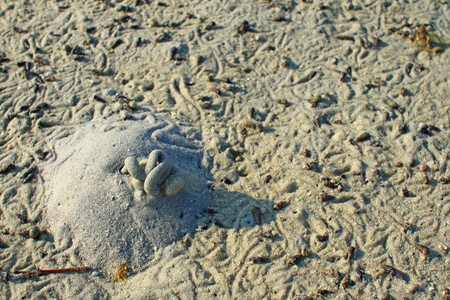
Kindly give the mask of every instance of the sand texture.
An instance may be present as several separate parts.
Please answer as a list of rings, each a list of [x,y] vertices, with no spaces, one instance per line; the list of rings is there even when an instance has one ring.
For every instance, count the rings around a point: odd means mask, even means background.
[[[448,0],[406,1],[273,1],[243,0],[181,1],[117,0],[53,1],[0,1],[0,294],[9,299],[69,299],[78,293],[80,299],[450,299],[450,254],[450,147],[450,53],[446,42],[450,41],[450,12]],[[125,158],[131,155],[144,160],[154,148],[165,150],[170,161],[187,174],[185,186],[175,195],[146,204],[147,195],[136,193],[129,175],[119,173]],[[27,278],[13,271],[81,267],[87,266],[93,270]],[[113,281],[114,269],[125,260],[131,266],[127,281]]]
[[[49,223],[49,230],[54,236],[55,247],[79,249],[81,256],[87,265],[106,271],[111,268],[111,262],[126,261],[133,270],[140,270],[147,262],[154,251],[182,239],[185,234],[194,232],[197,218],[210,205],[208,188],[206,184],[205,170],[201,168],[201,158],[203,153],[193,141],[182,139],[180,131],[174,125],[157,119],[148,112],[145,120],[116,121],[100,118],[88,123],[73,134],[55,141],[55,160],[51,159],[41,167],[44,180],[47,200],[46,218]],[[178,168],[184,170],[189,180],[187,186],[171,198],[164,195],[152,198],[133,188],[130,176],[123,175],[119,171],[128,156],[147,158],[147,154],[156,149],[164,150],[169,160]],[[165,140],[175,137],[170,145],[156,140],[163,135]],[[192,135],[193,131],[184,133]]]

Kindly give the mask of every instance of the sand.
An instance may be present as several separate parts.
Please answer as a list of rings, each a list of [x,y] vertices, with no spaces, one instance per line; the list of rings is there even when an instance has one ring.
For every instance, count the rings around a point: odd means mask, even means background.
[[[11,274],[9,281],[0,281],[0,290],[7,298],[59,299],[79,294],[82,299],[308,299],[448,299],[449,287],[450,207],[449,162],[449,51],[445,45],[440,53],[421,51],[407,36],[415,34],[423,23],[427,31],[450,42],[449,7],[445,1],[272,1],[214,1],[43,1],[1,2],[0,151],[0,275]],[[149,116],[171,125],[172,139],[163,134],[157,140],[166,148],[195,152],[195,159],[172,155],[174,160],[204,174],[192,177],[183,192],[205,201],[184,225],[180,222],[181,231],[158,228],[160,244],[146,253],[133,253],[133,247],[121,247],[117,237],[131,236],[134,219],[126,215],[101,226],[115,226],[112,234],[98,235],[73,229],[79,221],[90,230],[101,223],[87,223],[92,181],[78,180],[66,190],[74,194],[76,185],[86,187],[77,203],[67,197],[61,209],[62,222],[72,222],[67,231],[51,217],[53,184],[59,180],[71,181],[67,169],[50,170],[59,164],[58,153],[72,153],[74,174],[87,169],[81,165],[94,159],[80,154],[95,152],[85,139],[77,146],[70,142],[92,125],[104,126],[110,122],[125,123]],[[156,141],[143,139],[145,151],[129,150],[125,147],[107,159],[108,147],[96,146],[102,164],[94,165],[93,174],[106,176],[96,193],[103,206],[98,212],[117,212],[118,203],[106,203],[109,194],[123,195],[136,208],[140,204],[126,178],[114,183],[120,163],[128,151],[145,157]],[[35,265],[42,269],[92,266],[89,272],[46,275],[28,279],[12,273],[17,270],[35,270]],[[116,282],[111,275],[124,258],[132,265],[128,281]],[[150,206],[142,206],[141,217],[161,222]],[[27,235],[35,225],[42,232],[35,240]],[[110,245],[93,246],[95,237],[105,238]],[[170,214],[173,207],[164,201],[161,215]],[[178,204],[189,199],[170,199]],[[186,140],[196,145],[186,149]],[[137,243],[135,250],[146,245]],[[58,192],[63,199],[63,187]]]
[[[58,136],[50,140],[55,146],[54,157],[40,166],[45,184],[47,207],[44,215],[49,224],[49,231],[53,233],[55,247],[60,249],[67,248],[79,249],[80,255],[88,266],[107,272],[115,262],[127,261],[128,265],[135,270],[139,270],[144,266],[155,251],[183,238],[187,234],[193,234],[198,220],[209,205],[210,195],[205,175],[208,171],[201,168],[202,154],[195,139],[196,133],[191,130],[181,130],[173,124],[157,118],[150,112],[136,114],[132,120],[118,121],[114,115],[109,118],[97,118],[83,126],[74,133],[65,137]],[[135,189],[132,184],[132,177],[120,172],[126,157],[136,157],[140,160],[147,159],[149,153],[156,149],[163,150],[172,166],[183,172],[183,176],[188,179],[182,190],[170,197],[162,193],[157,196],[151,197],[144,192]],[[183,138],[187,134],[191,139]]]

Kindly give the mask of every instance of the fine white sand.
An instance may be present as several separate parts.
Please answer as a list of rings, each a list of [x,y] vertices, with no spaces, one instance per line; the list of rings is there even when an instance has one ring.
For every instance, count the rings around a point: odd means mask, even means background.
[[[47,203],[45,218],[49,223],[49,230],[54,236],[55,247],[59,249],[78,249],[85,264],[107,272],[115,262],[127,261],[130,267],[136,270],[142,269],[154,251],[182,239],[184,235],[193,233],[197,219],[202,217],[203,210],[209,207],[209,194],[205,176],[206,170],[201,168],[202,152],[198,150],[193,130],[181,131],[173,124],[159,120],[149,112],[142,114],[144,120],[117,121],[103,118],[97,118],[83,126],[73,134],[62,138],[56,136],[54,157],[40,167],[45,184]],[[129,156],[146,159],[149,153],[156,149],[164,150],[170,163],[183,172],[188,179],[188,184],[174,196],[169,197],[162,194],[157,197],[150,197],[143,192],[135,191],[131,183],[131,177],[120,173],[125,158]],[[183,135],[189,135],[193,140],[183,139]],[[169,145],[162,141],[170,141]]]
[[[447,0],[401,1],[354,0],[344,1],[147,1],[0,1],[0,276],[0,293],[8,299],[68,299],[74,296],[89,299],[449,299],[450,193],[449,149],[450,133],[449,49],[443,44],[441,53],[420,51],[407,36],[416,34],[422,24],[429,34],[450,42],[450,8]],[[156,147],[167,151],[169,159],[191,175],[179,194],[148,206],[136,196],[128,177],[118,172],[125,157],[131,154],[144,158]],[[13,273],[18,270],[34,271],[36,266],[45,269],[91,266],[90,272],[57,274],[28,278]],[[111,274],[124,259],[131,265],[129,280],[116,283]],[[28,232],[36,226],[42,233],[34,240]],[[112,150],[116,139],[122,143]]]

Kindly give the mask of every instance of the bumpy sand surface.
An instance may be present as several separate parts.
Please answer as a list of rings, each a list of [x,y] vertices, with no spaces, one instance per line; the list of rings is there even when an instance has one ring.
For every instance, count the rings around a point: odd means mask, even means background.
[[[128,265],[135,270],[141,270],[155,251],[182,239],[187,234],[193,234],[199,217],[210,205],[210,193],[205,176],[206,170],[201,167],[203,153],[194,139],[196,135],[192,129],[183,130],[178,128],[173,124],[156,117],[148,111],[134,116],[138,119],[116,121],[113,116],[109,118],[97,118],[83,126],[73,134],[66,136],[56,136],[51,142],[55,147],[54,156],[40,166],[45,184],[47,207],[43,218],[48,221],[49,231],[53,234],[55,247],[59,248],[70,247],[78,250],[85,264],[107,273],[114,262],[127,261]],[[163,193],[153,196],[147,195],[144,191],[135,189],[130,175],[120,172],[126,157],[146,159],[153,150],[164,150],[166,163],[183,178],[187,178],[181,191],[169,197]],[[160,140],[171,141],[168,145]],[[183,138],[187,134],[191,139]],[[165,180],[159,176],[156,180]]]
[[[449,135],[450,131],[449,50],[444,43],[440,53],[420,51],[407,36],[416,34],[422,24],[428,33],[450,42],[450,11],[448,1],[254,1],[147,1],[0,1],[0,276],[0,293],[8,298],[67,299],[78,293],[82,299],[386,299],[449,299],[450,193]],[[132,119],[147,112],[158,114],[186,130],[180,137],[201,140],[201,164],[212,198],[210,207],[196,215],[195,231],[150,255],[141,266],[132,268],[128,281],[116,283],[110,275],[121,261],[96,262],[105,266],[88,272],[46,275],[26,280],[13,271],[26,270],[79,267],[91,264],[77,242],[52,229],[46,213],[49,201],[44,167],[54,157],[56,136],[69,136],[89,122],[103,118]],[[36,239],[28,237],[28,231],[36,225],[42,234]],[[162,142],[176,146],[177,141],[161,135]]]

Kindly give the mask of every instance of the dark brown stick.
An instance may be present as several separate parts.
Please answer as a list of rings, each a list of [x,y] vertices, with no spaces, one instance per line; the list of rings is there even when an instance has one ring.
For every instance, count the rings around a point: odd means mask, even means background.
[[[80,272],[87,271],[91,269],[90,267],[76,267],[72,268],[52,269],[40,269],[36,266],[37,271],[26,271],[22,270],[16,271],[13,273],[21,274],[25,274],[28,276],[35,275],[33,276],[38,276],[49,274],[63,273],[72,272]]]

